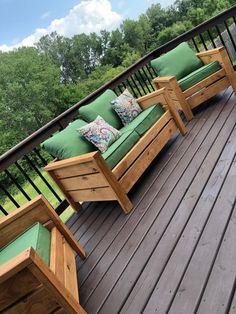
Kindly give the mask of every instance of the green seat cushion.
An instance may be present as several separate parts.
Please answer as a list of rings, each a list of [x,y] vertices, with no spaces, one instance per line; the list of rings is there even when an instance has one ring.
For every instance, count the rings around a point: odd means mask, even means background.
[[[221,69],[221,67],[218,61],[214,61],[214,62],[209,63],[194,71],[185,77],[179,80],[178,82],[182,91],[183,91],[189,88],[198,83],[212,74]]]
[[[122,123],[120,119],[114,110],[112,109],[111,102],[117,98],[117,96],[113,91],[108,89],[101,95],[94,100],[94,101],[87,105],[83,106],[79,109],[79,113],[82,118],[83,119],[88,122],[90,122],[94,121],[97,117],[99,115],[109,124],[114,127],[114,128],[119,129],[122,127]]]
[[[110,169],[114,168],[119,162],[130,150],[140,138],[140,136],[134,131],[126,131],[128,132],[123,132],[123,133],[120,138],[115,141],[108,149],[106,152],[102,154],[103,157],[106,161]]]
[[[77,129],[87,124],[86,122],[80,119],[77,119],[70,124],[63,130],[57,133],[53,136],[42,143],[41,147],[49,153],[60,160],[65,159],[76,156],[91,152],[97,149],[89,142],[78,134]]]
[[[151,65],[159,76],[175,76],[177,80],[181,79],[199,68],[203,65],[202,61],[198,58],[193,50],[189,46],[185,41],[179,45],[175,48],[167,53],[151,61]]]
[[[161,117],[163,115],[164,111],[161,105],[157,104],[150,107],[143,111],[131,122],[126,126],[119,130],[123,132],[134,130],[141,136]]]
[[[36,223],[19,236],[4,247],[0,251],[0,265],[5,263],[25,250],[31,246],[48,266],[50,262],[50,247],[51,239],[50,232],[44,227],[40,223]]]

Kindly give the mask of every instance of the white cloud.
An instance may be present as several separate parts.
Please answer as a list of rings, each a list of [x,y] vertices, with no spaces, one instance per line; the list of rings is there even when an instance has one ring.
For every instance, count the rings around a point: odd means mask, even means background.
[[[70,37],[76,34],[83,33],[90,34],[88,33],[94,32],[98,33],[104,29],[109,30],[113,29],[119,25],[122,19],[120,15],[112,10],[111,4],[109,0],[83,0],[78,5],[74,6],[66,16],[62,18],[53,20],[50,25],[46,28],[40,28],[36,29],[34,33],[29,36],[25,38],[19,43],[9,46],[4,44],[0,45],[0,50],[4,51],[8,51],[23,46],[32,46],[43,36],[49,34],[54,31],[61,35],[65,36]]]
[[[49,12],[48,10],[47,12],[43,13],[40,18],[43,20],[48,18],[51,14],[50,10]]]

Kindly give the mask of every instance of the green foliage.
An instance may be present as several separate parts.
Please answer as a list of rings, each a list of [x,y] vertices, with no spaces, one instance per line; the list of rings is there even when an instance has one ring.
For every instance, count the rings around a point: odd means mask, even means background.
[[[6,148],[8,149],[45,124],[61,112],[60,108],[60,99],[58,99],[61,87],[60,80],[60,73],[58,68],[45,56],[40,56],[36,49],[32,48],[22,48],[13,52],[0,54],[0,122],[1,140],[2,144],[0,150],[2,154]]]

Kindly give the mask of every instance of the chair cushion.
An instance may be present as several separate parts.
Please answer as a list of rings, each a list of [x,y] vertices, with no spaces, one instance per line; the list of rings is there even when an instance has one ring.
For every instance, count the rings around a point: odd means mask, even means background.
[[[125,89],[125,90],[121,95],[111,102],[111,105],[120,118],[123,124],[123,125],[127,125],[132,121],[143,111],[136,100],[128,90],[129,89]]]
[[[161,105],[157,104],[150,107],[141,112],[130,124],[122,128],[120,131],[123,132],[134,130],[141,136],[161,117],[163,115],[164,111]]]
[[[39,223],[33,225],[23,233],[0,250],[0,265],[5,263],[25,250],[31,246],[48,266],[50,262],[50,247],[51,239],[50,232],[44,227]]]
[[[83,126],[77,130],[79,134],[83,136],[103,153],[107,150],[109,146],[118,139],[121,135],[121,133],[116,129],[107,123],[102,117],[98,116],[97,117],[93,122],[92,122],[84,126]]]
[[[198,58],[193,50],[189,46],[186,42],[182,43],[172,50],[156,59],[152,60],[151,63],[152,66],[159,76],[175,76],[177,80],[182,78],[201,67],[203,65],[202,61]]]
[[[113,91],[108,89],[101,95],[94,100],[94,101],[87,105],[83,106],[79,109],[79,113],[82,118],[83,119],[88,122],[90,122],[94,121],[97,117],[99,115],[108,123],[114,127],[114,128],[119,129],[122,127],[122,123],[120,119],[116,113],[112,108],[111,105],[111,101],[116,100],[117,96]]]
[[[212,74],[221,69],[221,67],[218,61],[214,61],[201,67],[180,80],[178,82],[182,91],[184,91],[189,88],[198,83]]]
[[[121,132],[123,133],[120,138],[113,143],[108,149],[105,153],[102,154],[103,158],[105,159],[110,169],[114,168],[119,162],[130,150],[140,138],[140,136],[134,131],[127,131],[125,132]]]
[[[87,123],[81,119],[77,119],[70,124],[63,130],[57,133],[53,136],[42,143],[41,147],[49,153],[60,160],[65,159],[76,156],[91,152],[97,150],[94,146],[81,136],[78,134],[77,129],[83,126],[87,125]]]

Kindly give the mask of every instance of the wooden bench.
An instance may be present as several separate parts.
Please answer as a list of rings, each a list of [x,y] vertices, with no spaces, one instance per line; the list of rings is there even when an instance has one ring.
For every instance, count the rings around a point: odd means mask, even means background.
[[[18,255],[7,262],[0,266],[0,313],[39,314],[57,313],[64,314],[86,313],[79,303],[77,276],[74,251],[79,254],[81,258],[85,258],[85,252],[66,226],[60,219],[44,197],[40,196],[7,216],[7,217],[0,220],[0,248],[2,248],[35,223],[38,222],[45,226],[51,233],[50,267],[46,264],[34,250],[31,246]]]
[[[187,132],[186,128],[176,109],[174,104],[166,89],[162,88],[138,99],[137,100],[143,110],[155,104],[160,103],[165,112],[161,117],[140,139],[123,159],[111,170],[109,168],[105,161],[99,152],[94,152],[60,161],[55,161],[46,166],[45,169],[56,183],[72,207],[77,211],[81,208],[79,202],[84,201],[92,201],[117,200],[125,213],[129,213],[133,206],[127,195],[132,187],[175,132],[179,129],[183,135]]]

